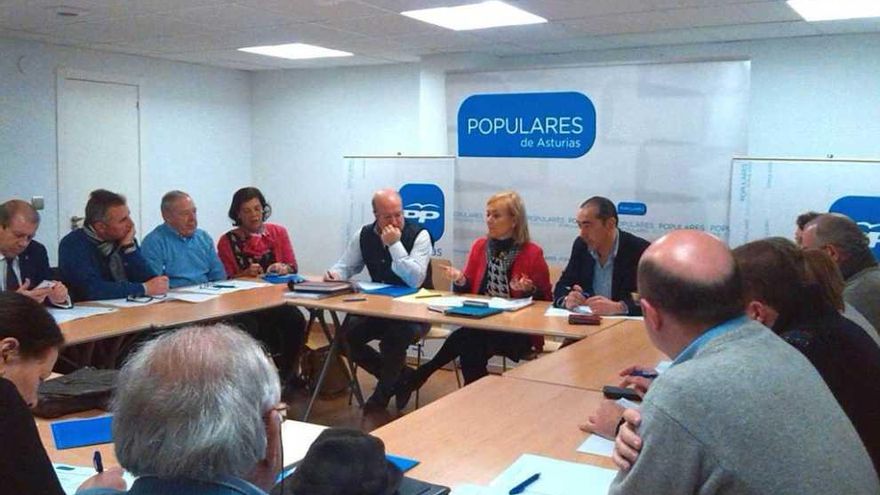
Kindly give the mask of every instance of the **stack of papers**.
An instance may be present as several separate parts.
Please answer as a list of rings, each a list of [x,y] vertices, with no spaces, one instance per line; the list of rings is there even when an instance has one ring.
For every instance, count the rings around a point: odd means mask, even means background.
[[[66,309],[47,307],[48,312],[49,312],[58,324],[82,318],[114,312],[118,310],[113,308],[76,305],[72,308]]]
[[[96,474],[94,467],[83,467],[57,463],[53,463],[53,467],[64,491],[68,495],[74,495],[81,484],[89,478]],[[123,475],[123,478],[130,489],[136,478],[126,471]]]
[[[242,290],[248,290],[272,285],[264,282],[256,282],[237,279],[232,280],[225,280],[185,287],[181,287],[175,290],[177,292],[182,292],[211,295],[219,295],[226,294]]]
[[[182,291],[180,290],[174,290],[167,293],[167,298],[170,299],[193,303],[203,302],[217,298],[220,294],[206,294]]]
[[[94,301],[94,303],[121,309],[139,307],[147,306],[163,302],[167,299],[163,297],[157,298],[152,298],[148,296],[144,296],[142,299],[136,300],[128,300],[127,298],[113,299]]]

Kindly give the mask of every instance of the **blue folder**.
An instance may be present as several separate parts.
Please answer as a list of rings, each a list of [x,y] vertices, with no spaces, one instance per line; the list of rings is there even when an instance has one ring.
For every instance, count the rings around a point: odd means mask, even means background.
[[[486,306],[480,306],[464,305],[457,307],[452,307],[445,310],[444,313],[449,316],[461,317],[477,319],[483,318],[497,314],[502,313],[503,310]]]
[[[268,274],[263,277],[264,281],[269,283],[276,284],[285,284],[291,281],[295,283],[301,283],[305,281],[304,277],[298,274],[279,275],[275,274]]]
[[[65,420],[53,422],[50,426],[54,439],[56,447],[59,450],[71,448],[112,442],[112,434],[111,430],[112,418],[111,414],[92,418]]]
[[[396,286],[392,285],[390,286],[384,287],[376,289],[362,290],[363,293],[374,295],[381,295],[393,297],[399,297],[417,293],[419,289],[406,286]]]
[[[385,458],[401,470],[401,472],[405,472],[411,469],[420,463],[417,460],[405,457],[388,454],[387,453]]]

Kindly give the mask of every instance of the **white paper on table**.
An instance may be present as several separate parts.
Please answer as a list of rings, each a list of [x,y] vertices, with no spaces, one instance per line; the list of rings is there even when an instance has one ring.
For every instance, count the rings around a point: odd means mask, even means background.
[[[549,306],[545,312],[543,316],[552,317],[567,317],[574,313],[564,308],[558,308]]]
[[[583,314],[593,314],[593,312],[589,305],[580,305],[576,306],[573,310],[574,313]]]
[[[451,490],[450,495],[508,495],[508,491],[497,488],[470,484],[462,484],[455,487]]]
[[[465,298],[460,296],[443,296],[439,297],[425,298],[419,301],[430,306],[444,308],[459,307],[463,305]]]
[[[283,465],[287,466],[304,458],[309,448],[314,441],[327,427],[320,425],[291,420],[287,420],[282,423]]]
[[[208,294],[180,291],[172,291],[167,294],[168,299],[178,300],[193,303],[198,303],[214,299],[220,296],[215,293]]]
[[[497,297],[493,297],[489,299],[489,308],[501,309],[507,311],[514,311],[533,304],[533,300],[532,297],[513,299],[509,299]]]
[[[615,316],[603,316],[604,319],[619,320],[630,320],[643,321],[645,317],[641,316],[633,316],[617,315]]]
[[[656,367],[655,365],[655,369],[659,375],[660,374],[661,374],[667,370],[672,366],[673,362],[668,360],[664,360],[657,363]]]
[[[127,308],[143,307],[164,302],[166,298],[162,297],[163,298],[152,298],[148,300],[140,301],[130,301],[125,298],[93,301],[93,303],[122,309]],[[143,296],[145,299],[150,296]]]
[[[235,279],[233,280],[220,280],[198,285],[180,287],[174,290],[177,292],[183,292],[210,295],[221,295],[235,292],[274,285],[266,282],[257,282]]]
[[[615,401],[617,405],[621,406],[625,409],[631,409],[640,410],[641,405],[628,399],[624,398],[620,398]]]
[[[611,484],[616,475],[617,471],[579,463],[569,462],[531,454],[523,454],[491,483],[491,487],[508,491],[536,473],[540,473],[540,478],[526,488],[523,494],[530,495],[569,495],[574,491],[580,495],[607,494]]]
[[[74,495],[81,484],[86,480],[96,474],[94,467],[86,467],[57,463],[53,463],[53,467],[56,474],[64,491],[68,495]],[[123,478],[126,482],[129,490],[136,479],[136,478],[127,471],[123,473]]]
[[[578,452],[608,457],[611,457],[614,449],[614,441],[603,438],[595,434],[591,434],[586,439],[577,449]]]
[[[68,309],[48,307],[46,308],[58,324],[82,318],[115,312],[118,310],[114,308],[87,306],[82,306],[78,305]]]
[[[362,291],[366,291],[375,290],[386,288],[391,286],[391,284],[380,283],[376,282],[364,281],[358,281],[357,284]]]

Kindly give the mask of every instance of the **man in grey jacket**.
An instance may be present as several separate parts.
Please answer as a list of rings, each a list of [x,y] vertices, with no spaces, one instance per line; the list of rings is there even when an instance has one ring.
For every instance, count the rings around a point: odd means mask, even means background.
[[[812,365],[802,355],[767,329],[743,316],[742,283],[729,249],[716,238],[697,231],[674,231],[654,243],[644,254],[639,266],[638,283],[647,332],[656,348],[675,358],[673,366],[653,382],[641,406],[641,453],[629,469],[618,473],[609,494],[664,493],[725,494],[758,493],[815,495],[831,493],[880,494],[880,485],[868,455],[854,428]]]

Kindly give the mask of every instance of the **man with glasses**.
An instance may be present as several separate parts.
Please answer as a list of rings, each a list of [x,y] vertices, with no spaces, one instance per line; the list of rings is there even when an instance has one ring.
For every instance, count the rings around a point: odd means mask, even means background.
[[[373,282],[403,286],[433,288],[430,273],[430,258],[432,251],[432,241],[427,230],[416,223],[404,223],[401,195],[392,189],[384,189],[376,192],[371,200],[375,221],[362,227],[352,238],[343,256],[325,275],[325,280],[345,280],[359,273],[366,267]],[[386,410],[391,397],[396,393],[403,374],[412,373],[411,369],[405,366],[406,351],[408,346],[426,333],[430,326],[421,323],[370,317],[358,317],[350,320],[347,337],[351,360],[378,379],[375,391],[367,401],[363,412],[368,413]],[[368,345],[371,340],[379,340],[379,353]],[[399,409],[405,406],[399,398],[396,405]]]
[[[633,293],[637,292],[637,267],[642,254],[651,245],[648,241],[618,229],[618,216],[614,203],[607,198],[595,196],[583,202],[580,206],[576,219],[580,234],[574,241],[569,261],[555,287],[554,294],[554,306],[570,309],[588,305],[594,314],[605,315],[641,315],[640,309],[633,299]]]
[[[91,193],[85,209],[85,226],[71,232],[62,239],[59,245],[59,266],[64,280],[69,284],[74,301],[125,298],[129,296],[153,296],[167,293],[169,279],[151,270],[144,259],[135,237],[135,228],[124,196],[99,188]]]
[[[840,214],[823,214],[810,221],[804,228],[802,236],[802,247],[806,249],[824,249],[838,266],[845,281],[845,286],[843,294],[845,302],[851,305],[868,320],[875,329],[880,328],[880,267],[872,251],[868,237],[852,219]]]

